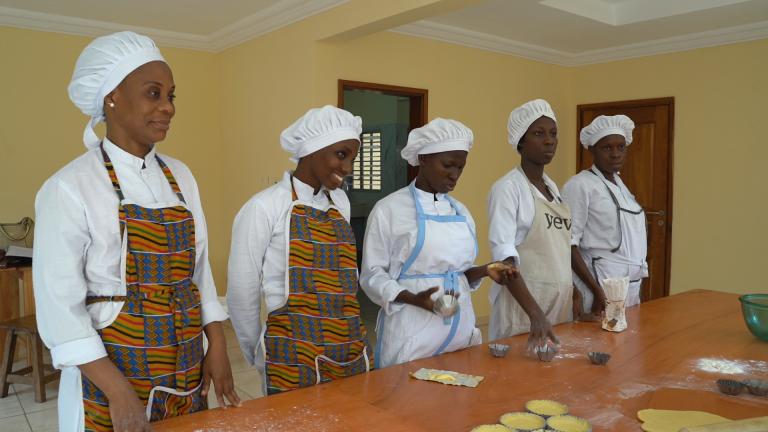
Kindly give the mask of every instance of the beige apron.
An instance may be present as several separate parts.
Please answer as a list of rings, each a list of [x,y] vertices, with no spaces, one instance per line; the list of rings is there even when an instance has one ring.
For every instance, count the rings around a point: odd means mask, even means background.
[[[523,243],[517,247],[520,260],[518,268],[531,294],[541,308],[550,324],[555,325],[572,320],[572,295],[573,285],[571,269],[571,252],[570,237],[571,221],[570,210],[566,203],[558,202],[549,202],[538,197],[529,181],[534,201],[535,213],[532,225]],[[530,319],[505,286],[494,301],[489,326],[489,339],[493,340],[530,332]]]

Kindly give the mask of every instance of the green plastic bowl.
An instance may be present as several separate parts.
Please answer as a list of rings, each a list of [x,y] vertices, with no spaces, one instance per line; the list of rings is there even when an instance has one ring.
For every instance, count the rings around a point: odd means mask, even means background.
[[[768,294],[748,294],[739,297],[742,307],[743,316],[746,324],[750,331],[757,337],[768,342]]]

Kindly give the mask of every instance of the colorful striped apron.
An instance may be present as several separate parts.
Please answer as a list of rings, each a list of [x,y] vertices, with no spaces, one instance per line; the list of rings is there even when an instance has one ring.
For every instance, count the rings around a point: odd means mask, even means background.
[[[105,165],[113,186],[120,200],[119,218],[122,237],[127,231],[126,273],[126,296],[88,296],[86,304],[105,301],[117,301],[125,303],[113,323],[99,331],[109,358],[128,380],[145,406],[148,420],[154,421],[198,411],[206,408],[206,401],[200,394],[203,342],[200,297],[197,287],[192,281],[196,257],[195,248],[195,228],[192,213],[183,205],[154,209],[126,203],[111,161],[102,149]],[[108,401],[104,393],[83,375],[82,384],[86,431],[112,431]],[[156,156],[168,182],[182,203],[186,202],[170,170],[160,158]]]
[[[352,228],[334,206],[325,212],[297,202],[297,194],[292,190],[294,203],[290,217],[290,233],[288,253],[288,276],[289,294],[285,305],[269,314],[264,339],[266,358],[265,364],[268,395],[321,383],[364,372],[370,369],[365,328],[360,315],[360,307],[356,297],[358,278],[356,263],[356,244]]]

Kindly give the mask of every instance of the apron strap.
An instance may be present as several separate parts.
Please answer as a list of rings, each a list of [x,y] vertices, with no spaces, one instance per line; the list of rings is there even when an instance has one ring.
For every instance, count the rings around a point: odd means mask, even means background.
[[[118,179],[114,169],[114,165],[104,149],[102,142],[99,147],[103,158],[105,167],[107,171],[112,185],[122,205],[122,202],[125,198]],[[156,153],[155,158],[159,164],[163,172],[173,191],[182,202],[186,205],[186,201],[175,178],[170,169]]]
[[[611,253],[615,253],[620,249],[623,242],[623,232],[621,228],[621,212],[625,212],[634,215],[638,215],[644,212],[642,208],[636,211],[631,210],[622,208],[619,203],[617,198],[608,185],[604,179],[590,168],[588,171],[592,174],[599,178],[604,185],[616,207],[617,223],[617,227],[620,235],[618,245],[614,248],[611,249]]]

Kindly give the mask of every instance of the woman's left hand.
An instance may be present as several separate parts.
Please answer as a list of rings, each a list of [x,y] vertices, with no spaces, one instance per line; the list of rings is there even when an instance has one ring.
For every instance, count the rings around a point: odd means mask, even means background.
[[[505,284],[507,280],[517,277],[519,273],[518,269],[514,266],[505,262],[501,261],[497,261],[489,264],[486,267],[486,271],[488,276],[495,282],[499,284]]]
[[[241,400],[236,392],[230,363],[228,357],[223,332],[220,326],[211,326],[212,323],[206,326],[206,335],[209,336],[209,347],[204,359],[202,367],[202,376],[203,382],[201,396],[207,397],[210,386],[212,382],[218,403],[221,408],[226,408],[225,396],[230,405],[237,407],[241,406]],[[217,335],[212,338],[213,334]]]

